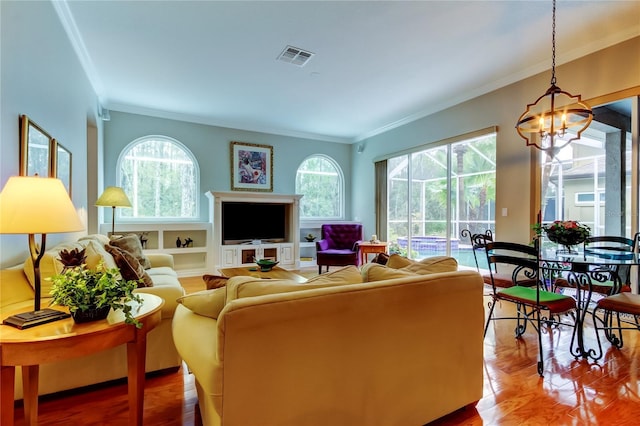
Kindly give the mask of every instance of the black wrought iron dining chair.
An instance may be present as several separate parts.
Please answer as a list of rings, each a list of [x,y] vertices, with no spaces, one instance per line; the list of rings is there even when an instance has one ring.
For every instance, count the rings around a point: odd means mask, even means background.
[[[626,257],[632,257],[638,246],[638,242],[640,234],[636,233],[633,238],[622,237],[618,236],[593,236],[589,237],[584,241],[583,246],[584,254],[605,259],[623,259]],[[592,292],[607,296],[623,292],[630,292],[630,265],[619,265],[602,268],[603,280],[593,280],[591,287]],[[554,282],[554,288],[562,288],[573,287],[566,278],[559,277]]]
[[[480,268],[480,261],[478,255],[482,260],[486,260],[486,244],[494,241],[492,230],[488,229],[483,233],[472,234],[468,229],[461,230],[461,237],[469,239],[471,245],[475,263],[478,271],[482,275],[483,281],[486,285],[490,286],[494,285],[500,288],[507,288],[514,285],[510,273],[503,273],[499,271],[497,265],[493,265],[493,269],[492,273],[486,272],[484,268]],[[536,280],[522,280],[519,284],[523,286],[535,286]],[[489,269],[492,265],[488,265]]]
[[[486,243],[494,241],[492,232],[489,228],[483,233],[478,233],[472,234],[469,229],[464,229],[460,231],[461,238],[468,238],[470,243],[473,256],[477,271],[482,275],[483,280],[486,285],[491,285],[491,275],[488,273],[482,273],[478,256],[481,256],[481,259],[486,259],[485,248]]]
[[[602,357],[603,353],[600,340],[599,331],[602,330],[607,340],[616,348],[621,349],[624,344],[622,330],[629,329],[634,329],[640,331],[640,295],[629,293],[631,292],[624,292],[604,297],[597,302],[592,312],[592,317],[598,345],[599,353],[592,357],[597,360]]]
[[[544,367],[542,344],[542,326],[562,325],[572,326],[575,335],[575,320],[571,323],[562,323],[560,318],[563,314],[575,311],[577,302],[571,297],[545,290],[539,274],[539,258],[537,244],[532,246],[516,243],[495,241],[487,243],[485,247],[490,274],[492,278],[492,301],[484,331],[485,337],[490,322],[496,320],[515,319],[517,323],[515,330],[515,338],[521,338],[530,323],[537,333],[538,341],[538,357],[537,370],[539,375],[543,377]],[[508,267],[512,268],[511,276],[512,286],[505,288],[501,288],[496,285],[493,272],[499,266],[503,268]],[[515,304],[516,308],[516,316],[494,317],[496,303],[503,301]],[[549,311],[549,316],[543,319],[540,311]]]

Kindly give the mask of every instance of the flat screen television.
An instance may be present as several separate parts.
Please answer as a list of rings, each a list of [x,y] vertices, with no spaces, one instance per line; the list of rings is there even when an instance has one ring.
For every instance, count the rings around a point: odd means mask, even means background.
[[[239,244],[256,240],[263,240],[269,242],[281,242],[285,240],[286,236],[286,204],[270,203],[264,203],[222,202],[222,239],[224,244]]]

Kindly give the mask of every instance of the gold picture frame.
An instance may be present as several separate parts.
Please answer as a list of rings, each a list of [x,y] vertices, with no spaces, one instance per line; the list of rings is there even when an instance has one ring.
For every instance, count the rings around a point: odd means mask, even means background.
[[[67,190],[70,197],[72,193],[72,153],[55,139],[53,139],[53,150],[52,148],[53,158],[52,162],[53,166],[53,177],[60,179]]]
[[[23,114],[19,118],[19,137],[20,141],[19,158],[19,176],[33,176],[54,177],[53,164],[53,145],[56,143],[50,135],[27,116]]]
[[[273,147],[268,145],[263,145],[240,142],[231,142],[231,189],[237,191],[250,191],[273,192]]]

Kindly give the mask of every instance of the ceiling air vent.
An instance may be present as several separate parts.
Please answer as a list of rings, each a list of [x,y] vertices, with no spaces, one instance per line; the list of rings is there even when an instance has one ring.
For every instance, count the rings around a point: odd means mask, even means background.
[[[291,46],[287,46],[278,57],[277,59],[286,62],[302,67],[310,60],[314,53],[307,51]]]

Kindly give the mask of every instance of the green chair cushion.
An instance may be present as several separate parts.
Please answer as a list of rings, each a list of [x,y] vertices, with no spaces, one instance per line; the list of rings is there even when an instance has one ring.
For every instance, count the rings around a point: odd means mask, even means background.
[[[553,313],[558,313],[567,311],[576,308],[576,301],[571,297],[556,293],[540,290],[539,293],[539,302],[541,306],[549,310]],[[536,306],[536,288],[515,286],[501,290],[496,293],[498,298],[514,302],[522,303],[531,306]]]

